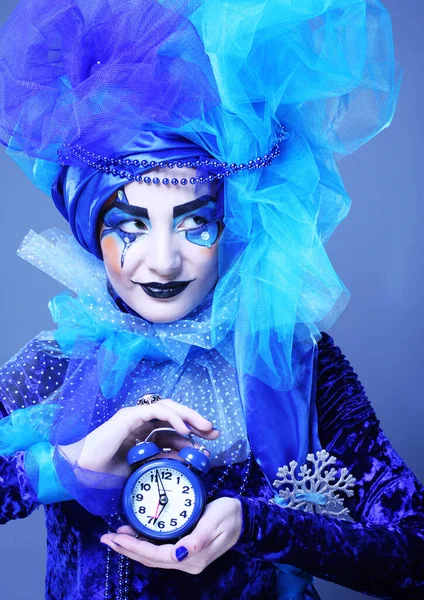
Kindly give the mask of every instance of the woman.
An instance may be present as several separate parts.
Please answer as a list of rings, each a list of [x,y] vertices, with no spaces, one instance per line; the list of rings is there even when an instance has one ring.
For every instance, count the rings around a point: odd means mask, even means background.
[[[357,131],[342,145],[345,109],[354,107],[371,88],[370,71],[378,49],[362,42],[365,34],[388,31],[381,5],[347,1],[327,10],[314,1],[298,12],[280,5],[251,7],[255,14],[205,1],[198,9],[140,2],[122,15],[102,1],[96,6],[73,2],[50,15],[49,3],[23,3],[4,38],[6,48],[17,26],[36,22],[35,43],[27,47],[33,87],[18,74],[13,88],[8,63],[2,74],[10,89],[21,92],[24,104],[3,106],[2,127],[9,133],[9,150],[39,187],[52,187],[52,196],[82,247],[104,260],[104,266],[59,233],[28,237],[20,253],[67,284],[80,298],[58,297],[51,306],[60,329],[53,336],[34,340],[15,361],[13,395],[5,393],[3,431],[6,478],[6,519],[26,514],[39,502],[47,504],[50,551],[48,597],[180,597],[189,585],[193,597],[314,597],[311,580],[301,569],[383,597],[404,594],[420,597],[422,489],[385,440],[358,381],[329,337],[318,332],[338,315],[345,293],[321,246],[346,211],[346,197],[333,163],[333,152],[349,151],[381,128],[392,113],[394,84],[390,61],[379,79],[380,115],[371,129]],[[213,468],[209,480],[210,503],[194,532],[173,545],[156,546],[133,537],[134,531],[125,527],[105,536],[105,521],[115,530],[122,518],[119,499],[127,471],[121,450],[144,433],[154,418],[169,422],[180,433],[194,432],[209,440]],[[286,507],[297,498],[271,505],[271,484],[279,467],[319,449],[326,446],[357,478],[355,495],[344,502],[355,522],[342,523],[320,513],[324,500],[305,499],[311,515]],[[139,408],[133,405],[147,391],[159,392],[166,400]],[[237,44],[212,25],[230,22],[239,26]],[[37,371],[37,387],[19,387],[28,367]],[[337,57],[326,45],[333,35],[345,43]],[[265,74],[261,65],[273,49],[276,70]],[[35,84],[36,64],[52,65]],[[270,17],[286,34],[274,36]],[[38,41],[40,28],[51,45],[46,47]],[[22,502],[9,508],[18,487]],[[359,47],[368,52],[357,68]],[[273,563],[279,563],[278,591]],[[112,550],[98,546],[99,536]],[[381,582],[381,569],[392,574]],[[318,553],[315,540],[325,540]],[[113,22],[113,37],[105,34]]]

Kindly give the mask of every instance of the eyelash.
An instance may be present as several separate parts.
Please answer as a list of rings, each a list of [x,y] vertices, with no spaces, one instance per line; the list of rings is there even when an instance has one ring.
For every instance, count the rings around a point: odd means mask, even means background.
[[[148,229],[146,224],[140,220],[134,219],[122,222],[118,224],[118,228],[125,233],[130,233],[143,234]],[[179,230],[182,231],[199,228],[205,225],[205,224],[213,222],[215,219],[210,218],[200,215],[191,215],[186,217],[181,221],[177,227],[178,230],[181,226],[187,219],[200,220],[201,222],[196,224],[197,227],[186,227]],[[132,223],[137,231],[131,231],[131,225]],[[144,232],[138,225],[142,225],[145,229]],[[124,227],[127,226],[127,228]]]
[[[193,221],[196,219],[200,219],[202,223],[198,224],[196,223],[197,226],[200,227],[204,225],[213,221],[213,219],[209,219],[204,216],[200,215],[191,215],[184,218],[179,225],[180,227],[182,223],[188,219],[193,219]],[[192,228],[188,228],[191,229],[195,229],[198,227],[194,227]]]
[[[132,220],[129,220],[122,222],[118,224],[118,228],[125,233],[134,233],[141,234],[144,232],[136,225],[141,225],[145,227],[147,231],[147,226],[143,221],[135,219]],[[136,231],[129,231],[124,228],[126,226],[132,225],[130,224],[134,224]]]

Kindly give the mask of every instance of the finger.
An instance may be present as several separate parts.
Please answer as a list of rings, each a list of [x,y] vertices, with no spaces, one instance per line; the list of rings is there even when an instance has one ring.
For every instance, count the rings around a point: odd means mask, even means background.
[[[191,427],[201,432],[208,432],[212,431],[213,427],[213,422],[201,415],[196,411],[189,407],[174,401],[170,399],[163,399],[159,404],[168,406],[178,413]]]
[[[138,418],[141,418],[143,422],[138,424],[143,426],[145,422],[154,419],[158,419],[162,421],[167,421],[179,434],[186,434],[190,432],[208,439],[215,439],[219,436],[219,432],[213,429],[213,424],[193,410],[188,407],[182,406],[171,400],[166,399],[152,405],[138,407]]]
[[[159,402],[154,403],[150,405],[145,405],[133,407],[126,407],[118,411],[112,418],[119,421],[120,427],[124,427],[127,431],[127,436],[154,419],[169,422],[180,434],[186,434],[190,431],[194,431],[200,436],[211,435],[210,439],[215,439],[219,434],[213,428],[213,423],[209,420],[202,416],[196,411],[186,406],[177,403],[170,399],[164,399]]]
[[[157,419],[153,419],[153,420],[146,423],[135,429],[134,428],[133,434],[136,438],[140,439],[144,439],[154,430],[165,428],[170,428],[171,426],[169,422],[167,421]],[[171,436],[174,432],[167,432],[163,431],[156,434],[161,437],[170,434]]]
[[[137,533],[135,529],[128,525],[123,525],[125,526],[121,526],[117,529],[117,533],[125,533],[125,534],[133,536],[133,537],[137,535]]]
[[[217,429],[213,428],[212,430],[205,432],[206,431],[201,431],[193,427],[191,427],[191,434],[202,438],[211,441],[217,439],[220,435],[220,431]]]
[[[156,428],[169,426],[169,422],[155,418],[150,421],[145,422],[140,428],[144,432],[150,430],[156,429]],[[184,421],[187,426],[191,429],[189,430],[199,432],[201,431],[196,428],[185,421]],[[202,435],[206,435],[219,430],[213,428],[208,432],[202,432]]]
[[[188,550],[179,541],[178,548],[169,544],[161,546],[156,546],[147,541],[141,541],[123,534],[104,534],[100,541],[104,544],[108,545],[114,551],[142,564],[147,567],[152,568],[172,569],[186,572],[192,574],[198,574],[202,572],[206,566],[223,553],[219,550],[219,539],[217,538],[210,544],[205,546],[202,552],[194,553],[190,556],[187,554]],[[176,550],[179,559],[175,559],[174,555]]]
[[[171,427],[176,430],[179,434],[186,435],[190,432],[190,426],[185,422],[183,417],[174,407],[170,407],[164,404],[158,408],[157,418],[158,418],[168,422]]]
[[[100,543],[107,545],[112,549],[120,553],[125,553],[126,556],[129,553],[135,554],[135,552],[130,550],[125,546],[125,542],[121,540],[123,540],[125,535],[134,539],[137,539],[129,534],[125,534],[123,533],[111,533],[103,534],[100,538]],[[127,526],[124,526],[118,529],[122,529]]]
[[[179,433],[185,436],[190,430],[185,423],[181,415],[175,410],[173,406],[170,406],[161,401],[154,404],[136,407],[132,407],[126,410],[122,417],[125,422],[126,427],[133,433],[145,425],[146,423],[155,419],[166,422]]]
[[[176,544],[172,553],[172,557],[174,561],[179,562],[192,558],[199,554],[206,549],[219,536],[219,532],[214,527],[204,526],[200,520],[198,524],[191,534],[183,538]]]
[[[154,441],[159,447],[164,448],[171,448],[174,450],[178,451],[185,447],[190,446],[194,443],[194,447],[198,449],[203,445],[203,441],[197,440],[195,439],[191,440],[186,437],[182,437],[180,434],[173,431],[159,431],[155,434]],[[169,427],[169,423],[165,423],[161,426],[165,427]],[[192,431],[191,433],[197,437],[197,435]]]
[[[160,568],[175,568],[175,563],[172,559],[172,555],[173,545],[169,544],[158,546],[144,540],[136,540],[133,536],[119,533],[120,534],[104,534],[100,541],[108,545],[120,553],[127,555],[130,553],[137,560],[148,566],[154,566]]]
[[[105,544],[115,552],[119,554],[127,557],[144,565],[144,566],[152,568],[156,566],[148,561],[143,559],[137,554],[133,552],[129,551],[122,547],[116,542],[111,539],[103,540],[103,537],[100,542]]]

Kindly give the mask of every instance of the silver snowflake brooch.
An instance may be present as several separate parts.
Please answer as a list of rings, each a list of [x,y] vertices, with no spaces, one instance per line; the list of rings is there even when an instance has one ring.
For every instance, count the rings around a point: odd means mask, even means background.
[[[299,464],[295,461],[291,461],[290,464],[279,468],[277,474],[278,479],[274,481],[273,486],[279,491],[272,502],[284,507],[298,509],[319,514],[325,514],[343,520],[350,520],[349,511],[343,505],[343,500],[338,493],[343,492],[347,497],[353,496],[353,487],[356,479],[348,472],[347,468],[342,468],[338,477],[335,477],[338,471],[335,467],[325,470],[336,462],[336,457],[332,456],[325,450],[316,452],[316,459],[313,453],[307,455],[306,460],[313,465],[314,471],[306,464],[300,466],[298,474],[296,471]]]

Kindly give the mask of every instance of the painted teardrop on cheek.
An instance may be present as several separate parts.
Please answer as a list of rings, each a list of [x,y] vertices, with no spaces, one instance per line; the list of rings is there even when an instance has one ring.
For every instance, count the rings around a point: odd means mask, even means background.
[[[104,259],[107,263],[110,270],[115,273],[119,274],[122,268],[122,263],[123,243],[118,236],[112,235],[103,235],[101,241],[101,246]]]
[[[122,241],[123,245],[121,253],[120,267],[123,268],[126,254],[128,250],[132,244],[137,238],[137,234],[125,232],[117,227],[116,228],[106,229],[103,232],[101,237],[102,243],[102,249],[103,247],[103,239],[113,239],[118,241],[118,239]]]

